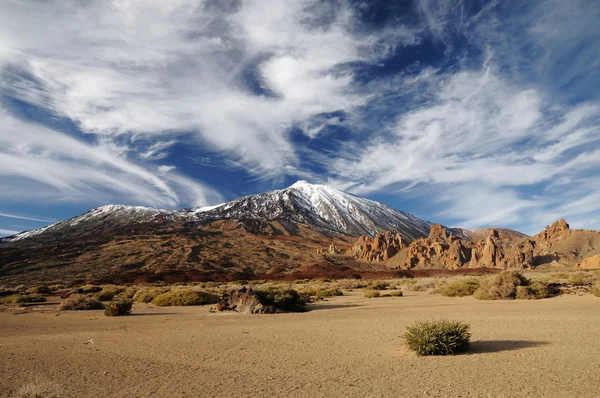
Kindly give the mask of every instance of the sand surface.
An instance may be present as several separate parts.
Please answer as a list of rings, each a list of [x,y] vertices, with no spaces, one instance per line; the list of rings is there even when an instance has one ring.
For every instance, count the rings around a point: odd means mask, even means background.
[[[472,298],[452,298],[409,292],[405,297],[365,299],[358,290],[312,305],[313,311],[300,314],[261,315],[210,314],[207,307],[163,308],[141,305],[134,306],[135,317],[106,318],[101,311],[59,313],[49,310],[16,315],[6,310],[0,312],[0,395],[4,397],[34,378],[57,382],[66,397],[273,397],[600,397],[600,299],[589,295],[560,297],[536,301],[478,301]],[[472,323],[472,353],[448,357],[418,357],[404,349],[401,336],[406,326],[416,320],[446,317]]]

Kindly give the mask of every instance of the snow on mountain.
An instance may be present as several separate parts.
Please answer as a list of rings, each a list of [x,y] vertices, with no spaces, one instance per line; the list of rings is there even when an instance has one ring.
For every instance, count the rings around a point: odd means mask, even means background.
[[[76,231],[77,235],[84,235],[95,231],[99,232],[126,225],[152,221],[158,216],[162,216],[168,219],[172,219],[180,216],[180,211],[175,211],[163,210],[146,207],[137,206],[107,205],[89,211],[79,216],[44,227],[30,231],[26,231],[15,235],[0,239],[0,242],[14,242],[37,236],[44,234],[62,234],[68,231]]]
[[[381,231],[396,230],[411,238],[426,236],[429,232],[431,224],[412,215],[389,207],[375,201],[359,197],[324,185],[310,184],[305,181],[299,181],[286,189],[251,195],[220,205],[212,209],[197,212],[198,217],[206,220],[251,218],[269,221],[280,220],[308,224],[327,230],[353,236],[368,235],[373,236]]]
[[[416,238],[428,235],[431,224],[412,215],[389,207],[375,201],[363,198],[323,185],[310,184],[305,181],[299,181],[285,189],[250,195],[220,205],[174,211],[135,206],[107,205],[92,210],[79,216],[39,229],[25,232],[0,240],[0,242],[14,242],[33,237],[41,237],[51,235],[58,237],[69,235],[83,236],[129,225],[150,222],[180,221],[207,222],[224,219],[235,219],[239,220],[256,219],[263,221],[279,221],[285,224],[305,224],[327,231],[353,236],[368,235],[373,236],[378,233],[390,230],[398,231],[409,238]]]

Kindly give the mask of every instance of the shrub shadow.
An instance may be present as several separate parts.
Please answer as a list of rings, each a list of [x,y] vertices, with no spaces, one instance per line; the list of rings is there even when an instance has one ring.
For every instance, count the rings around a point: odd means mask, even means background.
[[[543,346],[550,344],[549,342],[541,341],[508,340],[488,340],[484,341],[475,341],[470,343],[469,353],[474,354],[491,353],[507,351],[512,351],[527,348]]]
[[[163,313],[132,313],[128,315],[130,316],[159,316],[178,315],[178,313],[170,312],[167,312]]]
[[[306,307],[307,311],[323,310],[332,309],[350,308],[355,307],[359,307],[359,305],[353,304],[308,304]]]

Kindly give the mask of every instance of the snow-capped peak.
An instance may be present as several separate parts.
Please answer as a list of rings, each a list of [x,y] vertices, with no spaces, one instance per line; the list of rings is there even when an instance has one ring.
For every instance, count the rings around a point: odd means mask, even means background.
[[[233,219],[248,218],[261,219],[266,221],[281,220],[311,225],[324,229],[348,235],[371,235],[390,230],[404,231],[406,236],[413,238],[427,235],[430,227],[429,223],[409,214],[396,210],[377,202],[350,194],[325,185],[317,184],[311,184],[304,180],[300,180],[285,189],[247,196],[219,206],[213,209],[197,211],[198,216],[204,219]]]
[[[350,194],[325,185],[313,184],[300,180],[287,188],[248,196],[218,205],[178,211],[162,210],[138,206],[105,205],[78,216],[37,230],[26,232],[1,240],[5,242],[12,242],[36,236],[40,238],[52,235],[63,236],[67,234],[74,236],[80,236],[114,230],[136,224],[145,223],[166,223],[174,221],[197,222],[202,223],[225,219],[244,220],[277,221],[291,232],[297,230],[297,224],[350,236],[371,235],[391,230],[398,231],[408,238],[416,238],[428,235],[431,224],[412,215],[386,206],[378,202]]]

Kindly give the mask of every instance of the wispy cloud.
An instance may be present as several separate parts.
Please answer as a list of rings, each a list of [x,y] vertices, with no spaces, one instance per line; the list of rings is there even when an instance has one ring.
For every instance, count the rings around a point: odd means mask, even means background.
[[[354,31],[352,8],[342,2],[337,6],[312,0],[241,2],[236,6],[230,2],[178,1],[165,2],[135,2],[125,3],[95,2],[77,5],[54,0],[40,4],[11,2],[3,7],[0,32],[8,47],[4,53],[5,75],[0,84],[3,90],[16,98],[42,107],[76,122],[84,132],[112,136],[127,134],[163,137],[140,154],[145,161],[165,158],[164,150],[173,144],[169,137],[178,132],[194,132],[200,142],[228,153],[242,165],[255,173],[278,174],[283,165],[298,162],[287,131],[297,124],[307,123],[317,115],[362,106],[371,95],[353,90],[353,71],[344,65],[354,62],[377,62],[392,47],[414,39],[407,29],[373,34],[360,34]],[[383,39],[391,45],[376,46]],[[319,130],[311,129],[306,132],[314,136]]]
[[[46,222],[51,222],[54,221],[49,219],[43,218],[37,218],[13,214],[4,213],[0,213],[0,217],[25,220],[31,221]]]
[[[20,232],[20,231],[9,230],[5,229],[0,229],[0,236],[9,236],[14,235]]]
[[[140,165],[130,162],[124,157],[100,145],[91,145],[56,131],[32,123],[24,122],[11,116],[0,108],[0,176],[7,176],[36,184],[23,193],[23,199],[27,199],[27,191],[36,198],[42,191],[47,198],[66,200],[85,200],[97,203],[116,198],[120,198],[130,202],[172,207],[182,202],[202,205],[220,201],[220,195],[212,189],[188,178],[174,173],[164,173],[160,175]],[[7,195],[14,196],[15,190],[0,191],[0,197]]]

